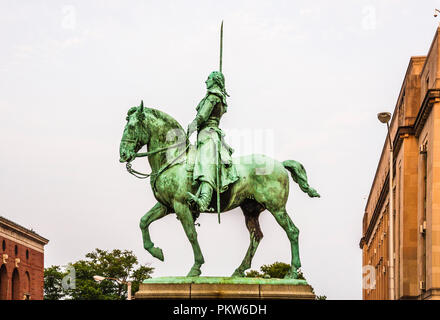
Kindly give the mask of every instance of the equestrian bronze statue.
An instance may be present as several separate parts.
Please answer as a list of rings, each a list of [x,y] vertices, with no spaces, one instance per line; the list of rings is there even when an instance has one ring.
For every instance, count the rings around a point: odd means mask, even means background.
[[[176,214],[191,244],[194,255],[194,263],[187,276],[199,276],[204,259],[198,242],[195,223],[200,213],[209,213],[218,214],[219,222],[221,214],[238,207],[242,209],[250,236],[250,244],[243,260],[233,273],[232,277],[243,277],[246,270],[250,268],[253,257],[263,236],[259,223],[259,216],[262,211],[268,210],[284,230],[291,244],[291,266],[286,278],[296,279],[301,266],[299,253],[298,238],[299,232],[286,211],[286,204],[289,193],[289,172],[302,191],[313,197],[319,197],[317,191],[309,186],[305,169],[299,162],[292,160],[280,162],[263,155],[251,155],[232,158],[233,149],[224,142],[224,132],[219,128],[221,119],[228,109],[225,78],[221,70],[212,72],[206,81],[207,92],[196,108],[197,114],[194,120],[190,123],[186,132],[176,120],[164,112],[143,106],[143,102],[138,106],[130,108],[126,116],[127,121],[120,144],[120,162],[126,163],[127,171],[140,178],[150,177],[151,186],[157,202],[140,220],[144,247],[151,255],[163,261],[163,251],[153,243],[150,237],[149,228],[151,223],[170,214]],[[148,157],[152,173],[147,175],[133,170],[131,162],[139,157]],[[195,145],[190,143],[189,138],[197,130],[197,140]],[[138,153],[143,146],[147,146],[147,152]]]

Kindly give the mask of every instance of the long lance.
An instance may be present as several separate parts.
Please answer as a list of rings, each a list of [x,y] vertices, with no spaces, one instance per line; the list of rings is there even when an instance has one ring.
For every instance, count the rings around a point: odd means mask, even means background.
[[[216,186],[217,198],[217,206],[218,220],[219,224],[221,223],[220,218],[220,210],[221,212],[220,205],[220,158],[221,138],[219,134],[219,139],[220,139],[217,145],[217,153],[216,178],[217,182]],[[220,60],[219,71],[222,72],[222,60],[223,40],[223,20],[221,24],[220,37]]]
[[[222,72],[222,59],[223,43],[223,20],[221,24],[220,39],[220,60],[219,71]]]
[[[217,144],[217,163],[216,168],[217,166],[216,172],[217,186],[216,184],[217,200],[217,206],[218,220],[219,224],[221,223],[220,218],[220,186],[219,188],[220,182],[220,155],[221,141],[219,140]]]

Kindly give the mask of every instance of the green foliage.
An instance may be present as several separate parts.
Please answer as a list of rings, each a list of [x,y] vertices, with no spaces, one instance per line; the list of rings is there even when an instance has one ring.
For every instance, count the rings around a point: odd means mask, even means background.
[[[264,265],[260,267],[260,272],[254,270],[250,270],[246,273],[246,277],[255,278],[284,278],[290,268],[290,265],[282,262],[276,262],[269,265]],[[327,300],[327,298],[324,294],[320,296],[316,296],[315,300]],[[306,280],[302,272],[298,270],[298,279]],[[312,290],[313,294],[314,292],[313,288]]]
[[[62,279],[67,273],[63,272],[59,266],[52,266],[48,268],[45,268],[44,273],[44,300],[59,300],[65,297],[66,293],[62,290]]]
[[[249,271],[245,273],[247,274],[244,276],[251,278],[261,278],[264,276],[258,272],[259,271],[253,270],[249,270]]]
[[[144,265],[138,265],[138,260],[132,251],[116,249],[110,252],[105,250],[95,249],[95,251],[85,254],[86,259],[80,260],[71,264],[75,272],[75,288],[63,289],[61,284],[63,279],[69,272],[61,272],[59,266],[54,266],[45,269],[45,299],[51,299],[96,300],[124,300],[127,296],[127,281],[132,281],[132,295],[137,291],[141,282],[146,279],[151,277],[154,268]],[[96,275],[118,279],[123,283],[107,279],[97,283],[92,277]]]
[[[264,265],[260,267],[260,269],[264,276],[268,276],[271,278],[284,278],[290,269],[290,265],[282,262],[275,262],[275,263],[268,265]]]
[[[278,278],[283,279],[287,274],[290,269],[290,265],[282,262],[275,262],[275,263],[268,265],[264,265],[260,267],[260,269],[261,273],[255,270],[251,270],[246,273],[246,277],[272,278]],[[303,273],[300,271],[298,271],[298,279],[302,279],[305,280]]]
[[[142,265],[135,269],[132,273],[132,294],[133,294],[139,290],[140,283],[142,283],[145,279],[150,278],[154,268],[153,268],[146,266],[142,266]]]

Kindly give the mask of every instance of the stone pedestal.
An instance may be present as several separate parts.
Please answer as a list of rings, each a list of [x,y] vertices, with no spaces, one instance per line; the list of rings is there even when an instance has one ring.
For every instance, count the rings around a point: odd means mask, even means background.
[[[139,290],[135,295],[135,299],[311,299],[315,299],[315,295],[311,286],[304,280],[282,279],[242,278],[198,277],[168,277],[162,278],[147,279],[140,286]]]

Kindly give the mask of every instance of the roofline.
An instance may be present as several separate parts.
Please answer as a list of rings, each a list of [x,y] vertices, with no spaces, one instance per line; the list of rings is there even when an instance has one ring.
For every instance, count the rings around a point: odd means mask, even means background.
[[[437,28],[437,29],[435,33],[432,41],[430,47],[426,56],[427,57],[430,55],[433,48],[434,43],[440,32],[440,26],[438,27]],[[428,59],[426,59],[424,66],[422,68],[421,73],[422,75],[424,71],[426,66],[426,63]]]
[[[393,123],[395,119],[396,113],[397,108],[398,108],[401,97],[404,90],[406,81],[414,61],[417,60],[424,58],[426,59],[427,56],[412,56],[409,61],[401,87],[392,115],[390,122],[390,128],[394,127],[393,126]],[[373,190],[374,184],[376,180],[384,153],[387,148],[388,139],[388,132],[387,132],[382,150],[376,169],[374,177],[370,188],[370,192],[366,203],[364,212],[366,212]],[[394,141],[394,137],[391,137],[393,141]],[[425,63],[426,65],[426,60]]]
[[[32,230],[26,228],[2,216],[0,216],[0,225],[3,225],[12,230],[20,232],[22,234],[27,237],[44,245],[46,245],[49,241],[49,240],[41,236]]]

